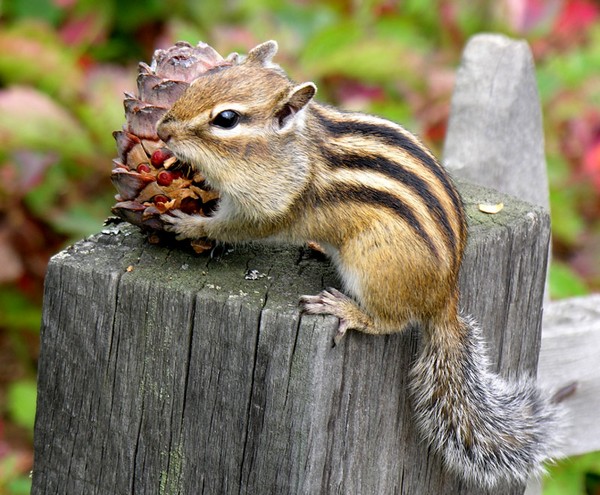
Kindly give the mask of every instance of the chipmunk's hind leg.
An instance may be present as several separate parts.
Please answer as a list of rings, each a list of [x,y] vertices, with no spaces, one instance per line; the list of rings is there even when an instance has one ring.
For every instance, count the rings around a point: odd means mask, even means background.
[[[337,332],[334,338],[334,345],[337,345],[345,335],[348,329],[353,329],[367,333],[378,333],[374,331],[374,323],[371,317],[364,312],[354,300],[334,288],[329,288],[314,296],[301,296],[300,303],[303,313],[310,314],[327,314],[335,316],[339,319],[339,324]]]

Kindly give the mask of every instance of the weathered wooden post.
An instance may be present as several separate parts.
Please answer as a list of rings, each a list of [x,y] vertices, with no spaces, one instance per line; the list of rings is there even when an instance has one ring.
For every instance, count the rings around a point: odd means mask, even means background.
[[[52,258],[47,275],[42,334],[33,493],[103,494],[114,493],[245,493],[252,494],[347,493],[483,493],[448,477],[415,432],[406,386],[407,371],[418,344],[418,332],[378,338],[352,333],[337,349],[330,345],[336,321],[330,317],[299,317],[297,297],[336,282],[327,263],[304,258],[303,249],[247,246],[214,260],[147,244],[132,226],[117,226],[70,248]],[[470,215],[471,238],[462,275],[463,305],[478,318],[486,332],[496,367],[505,375],[516,375],[536,368],[549,222],[543,210],[490,191],[461,184]],[[506,208],[496,216],[478,212],[479,202],[504,202]],[[508,487],[493,493],[521,493],[523,487]]]
[[[216,259],[147,244],[134,227],[119,224],[56,255],[50,264],[46,281],[38,385],[39,391],[35,435],[35,460],[32,493],[103,494],[129,493],[284,494],[482,494],[481,488],[467,486],[443,471],[439,459],[430,452],[414,427],[406,379],[419,342],[418,331],[378,338],[351,332],[336,349],[330,346],[336,323],[333,317],[300,316],[297,304],[300,295],[318,292],[323,286],[338,284],[328,263],[307,257],[304,248],[247,245]],[[548,214],[542,209],[487,189],[460,183],[470,218],[470,240],[461,276],[464,309],[479,320],[489,344],[493,366],[506,377],[536,372],[549,231]],[[493,216],[480,212],[479,203],[504,204],[505,208]],[[524,486],[494,488],[493,494],[521,494]]]
[[[444,163],[455,175],[518,197],[549,210],[549,192],[544,146],[543,122],[532,54],[527,42],[493,34],[482,34],[473,37],[465,48],[452,100],[451,115],[444,148]],[[564,365],[566,347],[579,356],[588,354],[597,338],[575,343],[570,335],[566,335],[548,327],[564,326],[564,315],[558,318],[547,293],[545,308],[546,349],[551,355],[540,355],[541,378],[545,386],[557,388],[574,381],[581,382],[581,376],[574,372],[572,366]],[[584,445],[594,444],[593,436],[582,428],[578,436],[571,430],[565,440],[565,454],[576,452]],[[594,422],[595,415],[589,415],[592,393],[588,390],[577,402],[568,401],[569,417],[582,419],[582,409]],[[531,480],[527,495],[541,494],[540,480]],[[571,308],[571,317],[574,321],[585,314],[585,308]],[[574,413],[573,404],[589,404]]]

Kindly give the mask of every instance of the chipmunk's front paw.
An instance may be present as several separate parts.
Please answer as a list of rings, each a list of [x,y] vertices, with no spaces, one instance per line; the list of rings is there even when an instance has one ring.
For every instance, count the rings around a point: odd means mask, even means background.
[[[174,210],[167,214],[160,215],[161,220],[164,222],[166,232],[167,231],[175,233],[178,240],[206,237],[205,227],[206,217],[195,214],[188,214],[178,210]]]
[[[353,327],[352,322],[352,315],[356,310],[356,303],[350,298],[334,288],[329,288],[314,296],[305,295],[300,298],[300,304],[303,312],[309,314],[327,314],[335,316],[339,319],[339,323],[337,332],[334,338],[334,345],[337,345],[345,335],[348,329]]]

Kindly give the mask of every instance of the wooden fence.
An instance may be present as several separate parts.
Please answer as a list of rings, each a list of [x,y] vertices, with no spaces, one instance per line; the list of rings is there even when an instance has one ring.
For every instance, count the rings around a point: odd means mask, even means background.
[[[329,263],[311,257],[306,249],[249,245],[214,259],[147,244],[133,226],[119,224],[75,245],[52,258],[46,278],[38,384],[33,493],[100,494],[426,494],[484,494],[445,473],[415,431],[407,391],[407,370],[418,346],[418,331],[378,338],[352,333],[336,349],[330,346],[336,323],[333,317],[300,316],[297,297],[337,283]],[[460,181],[470,220],[470,239],[461,276],[462,306],[481,322],[497,371],[508,377],[534,372],[538,362],[550,219],[543,207]],[[575,377],[581,385],[575,399],[569,401],[573,414],[591,418],[592,373],[597,373],[589,340],[599,326],[598,305],[587,298],[590,325],[572,329],[575,302],[566,302],[568,319],[555,304],[544,324],[555,321],[541,345],[540,376],[544,383],[558,388]],[[477,98],[475,90],[490,93],[489,82],[479,63],[475,85],[468,88],[473,49],[487,51],[492,59],[497,56],[496,45],[506,44],[500,57],[508,66],[491,73],[492,78],[511,69],[515,50],[528,53],[526,46],[497,37],[475,37],[467,49],[457,84],[445,156],[450,168],[465,170],[456,139],[511,144],[511,126],[493,125],[504,116],[506,123],[523,102],[487,99],[497,116],[482,128],[477,125],[477,108],[461,103],[461,87]],[[599,448],[576,427],[570,437],[569,452]],[[589,375],[578,375],[582,362],[572,363],[567,359],[566,341],[575,349],[573,356],[586,356]],[[506,207],[495,216],[480,212],[479,203],[503,203]],[[489,493],[519,495],[525,486],[503,486]],[[508,170],[532,168],[516,153]],[[522,72],[531,80],[513,85],[534,84],[531,60]],[[560,360],[563,369],[550,373],[548,363]],[[539,102],[526,96],[539,115]],[[540,145],[541,133],[531,139]]]

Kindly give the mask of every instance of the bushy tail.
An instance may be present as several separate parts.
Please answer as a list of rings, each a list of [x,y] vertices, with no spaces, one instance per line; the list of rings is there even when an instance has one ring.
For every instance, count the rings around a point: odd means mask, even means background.
[[[530,378],[516,383],[508,382],[489,371],[488,361],[478,326],[469,320],[459,317],[440,328],[426,329],[424,333],[424,347],[411,371],[411,391],[420,431],[442,457],[446,468],[481,486],[491,487],[505,480],[526,482],[529,477],[543,473],[543,462],[557,454],[561,415],[559,407],[539,390]]]

